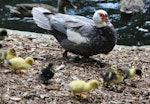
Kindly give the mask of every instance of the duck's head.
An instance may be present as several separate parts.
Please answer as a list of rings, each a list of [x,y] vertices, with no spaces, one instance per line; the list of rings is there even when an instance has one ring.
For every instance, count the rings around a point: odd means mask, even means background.
[[[87,82],[93,87],[91,88],[97,88],[99,86],[99,82],[96,80],[94,79]]]
[[[103,27],[107,25],[108,21],[108,15],[106,11],[102,10],[96,10],[93,16],[93,20],[97,27]]]
[[[34,63],[34,59],[31,57],[27,57],[25,60],[25,62],[31,65]]]

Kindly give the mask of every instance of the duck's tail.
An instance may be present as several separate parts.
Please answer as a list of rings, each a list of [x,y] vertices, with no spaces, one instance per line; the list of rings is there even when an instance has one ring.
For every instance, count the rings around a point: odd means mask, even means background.
[[[38,26],[42,28],[47,30],[51,30],[50,18],[49,18],[52,13],[48,10],[41,7],[33,7],[32,12],[31,12],[33,16],[33,19]]]

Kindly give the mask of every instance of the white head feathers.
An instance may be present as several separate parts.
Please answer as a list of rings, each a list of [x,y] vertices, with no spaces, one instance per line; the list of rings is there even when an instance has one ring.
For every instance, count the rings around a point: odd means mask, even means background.
[[[95,11],[95,12],[93,16],[94,23],[95,23],[97,27],[102,27],[107,25],[108,18],[107,15],[108,15],[106,11],[102,10],[99,10]]]

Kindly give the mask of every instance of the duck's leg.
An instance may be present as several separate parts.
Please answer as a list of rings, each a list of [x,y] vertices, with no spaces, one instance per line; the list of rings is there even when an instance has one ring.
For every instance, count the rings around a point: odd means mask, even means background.
[[[101,62],[101,61],[93,58],[87,57],[82,57],[82,61],[88,63],[94,63],[102,68],[105,67],[106,64]]]
[[[76,62],[82,59],[78,56],[69,56],[67,55],[68,51],[65,50],[64,54],[63,52],[63,57],[68,59],[69,61]]]
[[[65,58],[69,57],[67,55],[68,51],[65,50],[63,54],[63,57]]]

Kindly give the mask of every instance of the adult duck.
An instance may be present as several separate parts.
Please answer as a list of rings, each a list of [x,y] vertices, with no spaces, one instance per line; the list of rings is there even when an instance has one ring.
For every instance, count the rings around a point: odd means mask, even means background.
[[[57,12],[62,13],[66,13],[66,6],[71,6],[69,7],[77,8],[72,2],[72,0],[58,0],[58,10],[52,6],[45,4],[40,3],[42,4],[27,4],[29,3],[16,4],[16,7],[10,7],[10,11],[12,15],[19,17],[32,17],[31,11],[33,7],[42,7],[46,9],[47,9],[53,13],[59,13]]]
[[[143,0],[121,0],[119,5],[120,7],[120,11],[127,14],[130,14],[140,12],[143,8],[144,10],[144,4]]]
[[[116,43],[117,37],[116,31],[115,30],[110,22],[109,23],[107,12],[103,10],[96,10],[93,16],[93,20],[87,18],[82,16],[74,15],[61,14],[61,13],[54,14],[50,12],[50,11],[43,8],[38,7],[34,7],[32,11],[33,17],[34,20],[37,25],[42,28],[50,31],[51,34],[57,39],[60,44],[65,50],[65,51],[63,54],[63,56],[67,57],[67,52],[71,52],[75,54],[83,56],[87,58],[90,56],[102,53],[103,54],[107,54],[112,50]]]

